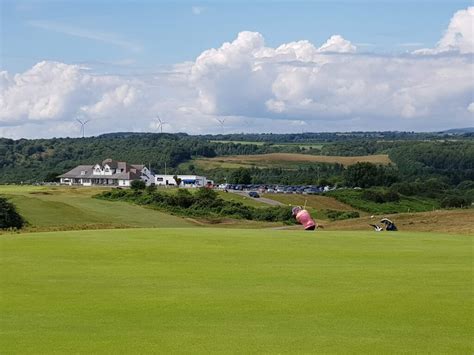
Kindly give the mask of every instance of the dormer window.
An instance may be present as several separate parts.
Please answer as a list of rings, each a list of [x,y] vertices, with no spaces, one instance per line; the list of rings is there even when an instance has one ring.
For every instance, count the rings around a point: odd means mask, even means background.
[[[80,172],[80,175],[86,175],[86,170],[85,172],[84,170]]]

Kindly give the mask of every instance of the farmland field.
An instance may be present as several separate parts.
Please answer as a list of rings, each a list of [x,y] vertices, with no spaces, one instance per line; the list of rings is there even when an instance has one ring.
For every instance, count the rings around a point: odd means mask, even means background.
[[[233,230],[176,228],[76,231],[3,235],[0,239],[2,282],[0,303],[2,315],[0,346],[4,354],[47,353],[229,353],[449,353],[469,354],[473,352],[472,297],[472,237],[428,233],[318,232],[264,230]]]
[[[391,162],[388,156],[383,154],[378,155],[356,156],[332,156],[312,155],[293,153],[269,153],[271,154],[248,155],[221,156],[213,158],[200,158],[192,161],[198,166],[203,169],[207,170],[215,168],[229,168],[250,167],[254,166],[264,168],[276,167],[287,168],[299,168],[301,164],[322,163],[338,163],[345,166],[354,164],[358,162],[367,162],[379,164],[388,164]]]

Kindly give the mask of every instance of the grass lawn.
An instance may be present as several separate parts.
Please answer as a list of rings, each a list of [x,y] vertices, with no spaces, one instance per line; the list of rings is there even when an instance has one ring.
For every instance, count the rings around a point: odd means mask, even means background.
[[[6,354],[47,353],[362,353],[446,353],[469,354],[473,352],[472,296],[472,237],[426,233],[320,232],[265,230],[182,229],[141,229],[55,232],[4,235],[0,237],[2,287],[0,301],[2,317],[0,343],[1,352]]]

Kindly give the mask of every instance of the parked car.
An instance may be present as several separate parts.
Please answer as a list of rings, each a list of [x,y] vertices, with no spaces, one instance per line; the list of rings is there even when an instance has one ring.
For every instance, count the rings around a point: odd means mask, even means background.
[[[255,191],[250,191],[248,194],[249,196],[254,198],[258,198],[261,196]]]

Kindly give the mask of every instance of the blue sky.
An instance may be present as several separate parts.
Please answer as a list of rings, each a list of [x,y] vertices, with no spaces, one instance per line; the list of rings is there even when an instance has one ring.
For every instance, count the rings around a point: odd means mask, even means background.
[[[447,26],[451,16],[458,9],[466,8],[471,2],[454,0],[410,1],[223,1],[216,2],[160,1],[15,1],[7,0],[2,2],[2,68],[14,72],[22,71],[42,60],[52,60],[70,63],[86,63],[127,64],[131,66],[151,68],[195,59],[204,50],[217,47],[230,40],[243,30],[256,31],[264,35],[266,44],[273,47],[291,41],[306,39],[313,43],[323,43],[331,34],[340,34],[358,46],[361,51],[388,53],[400,53],[418,48],[434,46]]]
[[[474,125],[474,7],[472,1],[447,0],[401,1],[147,1],[97,0],[93,1],[3,0],[1,6],[0,78],[0,137],[27,137],[78,136],[77,118],[90,120],[87,132],[92,135],[115,131],[157,131],[157,115],[167,122],[163,129],[169,132],[205,133],[236,132],[275,132],[379,130],[433,131]]]

